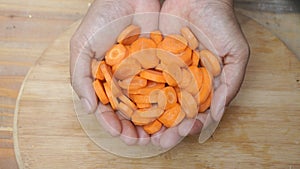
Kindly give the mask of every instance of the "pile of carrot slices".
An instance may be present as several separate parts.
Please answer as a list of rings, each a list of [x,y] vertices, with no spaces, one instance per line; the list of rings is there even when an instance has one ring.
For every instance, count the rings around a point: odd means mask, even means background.
[[[213,78],[219,75],[221,71],[220,59],[208,50],[198,50],[199,43],[197,39],[189,28],[185,27],[181,29],[181,34],[174,34],[163,36],[160,31],[154,31],[147,35],[141,35],[141,28],[134,25],[130,25],[120,33],[116,43],[107,51],[103,60],[99,61],[94,59],[91,64],[92,74],[94,79],[93,86],[96,94],[102,104],[110,104],[113,110],[115,110],[135,125],[140,126],[149,134],[153,134],[159,131],[162,126],[171,127],[178,125],[184,118],[194,118],[199,113],[205,112],[210,106],[213,95]]]

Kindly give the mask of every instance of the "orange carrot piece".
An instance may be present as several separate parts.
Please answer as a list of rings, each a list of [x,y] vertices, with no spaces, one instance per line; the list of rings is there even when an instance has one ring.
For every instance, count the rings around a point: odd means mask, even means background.
[[[143,49],[138,52],[131,54],[131,57],[135,58],[141,65],[144,69],[148,69],[156,67],[159,63],[159,61],[160,61],[156,55],[156,50],[155,48],[152,48],[148,49]]]
[[[93,58],[91,66],[92,70],[92,75],[94,79],[104,80],[104,76],[99,66],[101,61],[96,61],[98,60],[94,59]]]
[[[138,103],[150,103],[149,96],[149,95],[134,94],[131,94],[130,97],[133,101],[133,102]]]
[[[188,42],[189,47],[193,49],[193,50],[197,48],[199,45],[199,43],[195,36],[188,27],[184,27],[181,29],[181,33],[183,36]]]
[[[140,76],[146,79],[156,82],[161,83],[165,83],[166,81],[161,71],[151,70],[144,70],[140,72]]]
[[[212,73],[213,76],[217,76],[219,75],[221,71],[221,67],[218,56],[216,56],[211,52],[208,50],[201,50],[199,54],[200,55],[200,59],[201,65],[206,68],[207,68],[207,70],[211,73]]]
[[[156,43],[151,39],[143,37],[141,37],[139,38],[131,44],[131,51],[130,51],[133,55],[133,53],[141,50],[144,49],[156,48]]]
[[[201,104],[200,104],[198,112],[201,113],[205,112],[210,106],[211,105],[211,101],[213,97],[213,90],[211,90],[210,94],[206,100],[207,101],[205,101]]]
[[[192,64],[192,52],[191,48],[187,47],[185,51],[183,53],[179,54],[180,60],[181,58],[183,62],[188,66],[191,64]]]
[[[123,80],[119,80],[118,82],[119,86],[123,89],[129,90],[133,90],[145,87],[147,84],[147,80],[139,76],[133,76],[135,77],[130,77]]]
[[[117,105],[117,109],[128,119],[130,119],[133,113],[133,111],[129,106],[122,102],[121,102]]]
[[[183,91],[180,92],[179,103],[180,103],[182,108],[186,114],[187,118],[194,118],[197,114],[198,110],[198,106],[196,101],[195,99],[190,93],[183,90]]]
[[[167,103],[168,99],[166,93],[167,92],[165,92],[161,89],[156,89],[152,91],[149,95],[149,99],[150,103],[156,103],[159,108],[164,109],[166,108]]]
[[[172,127],[176,125],[183,120],[184,116],[185,116],[183,112],[183,115],[182,112],[181,108],[179,104],[175,104],[173,107],[165,111],[158,119],[164,126],[168,127]]]
[[[106,104],[109,103],[108,97],[107,96],[105,92],[102,84],[99,80],[95,80],[93,83],[94,91],[95,89],[96,94],[101,102],[102,104]]]
[[[137,109],[136,105],[126,96],[124,95],[122,95],[118,97],[121,101],[127,105],[132,109],[134,110]]]
[[[141,110],[140,109],[136,109],[138,110],[135,110],[131,117],[131,120],[134,124],[139,126],[148,124],[156,120],[156,118],[149,118],[141,117],[140,115],[141,113],[137,112]]]
[[[167,83],[171,86],[177,86],[178,82],[179,84],[183,78],[181,69],[179,65],[175,64],[172,62],[171,61],[168,65],[167,64],[163,73],[164,76]],[[168,75],[169,73],[170,77]]]
[[[136,103],[137,108],[140,109],[150,108],[152,105],[153,104],[147,103]]]
[[[202,75],[203,77],[202,73],[198,67],[194,66],[190,66],[189,69],[191,72],[193,76],[193,77],[196,81],[198,89],[200,89],[202,85],[203,78]]]
[[[176,92],[173,87],[169,86],[162,89],[162,90],[164,93],[167,99],[166,105],[165,109],[168,109],[174,106],[177,102],[177,97]],[[159,96],[158,99],[161,99]]]
[[[106,52],[105,58],[105,62],[109,65],[112,66],[119,63],[128,55],[127,50],[124,45],[120,44],[117,44],[113,46],[110,50]]]
[[[159,47],[163,49],[171,52],[175,54],[177,54],[181,53],[186,49],[187,45],[187,41],[180,35],[175,35],[175,34],[173,35],[169,35],[164,38],[161,43]]]
[[[199,51],[194,50],[192,56],[192,64],[193,66],[197,66],[198,67],[200,59]]]
[[[181,69],[182,73],[182,77],[183,77],[179,84],[180,89],[181,88],[185,88],[189,86],[193,86],[193,82],[195,85],[195,79],[194,81],[192,75],[190,71],[186,69]]]
[[[117,98],[113,96],[111,89],[111,88],[107,82],[106,81],[103,85],[107,96],[109,100],[111,106],[113,110],[116,110],[117,108],[118,103]]]
[[[103,61],[101,61],[99,66],[101,71],[102,71],[102,72],[107,83],[111,83],[112,79],[112,72],[110,66],[109,66]]]
[[[165,87],[165,83],[157,83],[152,81],[148,81],[147,85],[146,87],[134,90],[129,90],[129,92],[128,90],[129,94],[139,94],[146,95],[150,94],[153,90],[157,89],[161,89]]]
[[[150,33],[150,38],[157,44],[159,44],[161,42],[163,38],[161,33],[158,29],[157,31],[154,31]]]
[[[139,113],[139,116],[145,118],[157,118],[163,114],[164,112],[164,110],[157,107],[153,107],[145,109],[140,109],[136,112]]]
[[[157,132],[161,129],[162,125],[162,123],[157,120],[154,121],[148,124],[143,126],[143,129],[149,134],[153,134]]]
[[[135,59],[131,57],[127,57],[122,63],[120,63],[114,72],[114,77],[116,77],[118,79],[122,80],[135,75],[141,71],[141,66],[139,62]]]
[[[212,88],[212,78],[210,74],[207,70],[206,68],[202,67],[201,66],[200,70],[202,73],[203,77],[203,81],[202,86],[199,92],[196,96],[197,100],[198,100],[198,104],[200,104],[200,105],[204,103],[204,101],[206,101],[211,92]]]
[[[139,36],[141,32],[141,28],[135,25],[130,25],[122,31],[119,35],[117,39],[117,42],[125,45],[129,45],[133,43]]]
[[[169,86],[177,86],[178,85],[175,79],[168,73],[164,71],[163,70],[163,75],[166,81]]]

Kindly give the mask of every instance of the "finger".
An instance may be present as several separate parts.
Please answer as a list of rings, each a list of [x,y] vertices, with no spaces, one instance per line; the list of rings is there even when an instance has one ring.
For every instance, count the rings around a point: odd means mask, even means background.
[[[112,136],[118,136],[120,135],[122,130],[122,126],[120,121],[118,117],[114,111],[112,111],[111,107],[107,105],[103,105],[100,103],[95,113],[97,119],[104,129],[109,132]]]
[[[138,138],[137,133],[135,127],[129,120],[123,119],[122,121],[121,119],[122,131],[120,137],[120,138],[125,144],[129,145],[133,145],[137,142]]]
[[[152,135],[151,136],[151,140],[152,144],[156,146],[160,146],[160,139],[162,135],[166,129],[166,127],[162,126],[162,128],[156,133]]]
[[[200,132],[202,128],[202,123],[197,119],[198,120],[192,119],[185,119],[185,120],[181,122],[178,126],[178,132],[180,136],[187,136],[189,134],[193,135],[196,134],[200,133]]]
[[[140,126],[136,126],[136,128],[138,136],[138,140],[137,144],[140,145],[147,145],[150,141],[150,137],[148,133],[146,133],[144,129]]]
[[[160,146],[163,148],[168,149],[173,147],[179,143],[183,137],[179,135],[178,131],[178,127],[173,127],[166,129],[166,131],[161,135],[160,142]]]

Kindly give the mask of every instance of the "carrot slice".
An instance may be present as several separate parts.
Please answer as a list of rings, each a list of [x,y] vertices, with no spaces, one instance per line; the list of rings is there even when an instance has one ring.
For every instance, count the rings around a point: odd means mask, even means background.
[[[166,81],[161,71],[149,70],[144,70],[140,72],[140,76],[146,79],[156,82],[161,83],[165,83]]]
[[[136,40],[139,36],[141,32],[141,28],[137,26],[133,25],[130,25],[122,31],[119,35],[117,39],[117,42],[125,45],[129,45]]]
[[[112,79],[112,72],[110,66],[109,66],[103,61],[101,61],[99,66],[101,71],[102,71],[102,72],[107,83],[111,83]]]
[[[106,52],[105,58],[105,62],[109,65],[112,66],[119,63],[128,55],[127,50],[124,45],[120,44],[117,44],[113,46],[110,50]]]
[[[220,74],[221,70],[220,62],[219,61],[218,57],[213,54],[213,53],[208,50],[201,50],[200,53],[200,61],[202,66],[206,68],[207,68],[207,70],[211,73],[212,73],[213,76],[218,76]]]
[[[117,98],[113,96],[111,89],[111,88],[107,82],[106,81],[103,85],[108,98],[111,106],[113,110],[116,110],[117,108],[118,103]]]
[[[158,29],[157,31],[150,32],[150,38],[157,44],[159,44],[162,40],[163,38],[161,33]]]
[[[95,80],[93,83],[94,91],[95,89],[96,94],[101,102],[102,104],[106,104],[109,103],[108,97],[107,96],[105,92],[102,84],[99,80]]]
[[[211,90],[210,94],[206,100],[207,101],[204,101],[201,105],[200,103],[199,110],[198,109],[199,113],[203,113],[204,112],[210,107],[212,98],[213,98],[213,90]]]
[[[156,89],[152,91],[149,95],[149,99],[150,103],[157,103],[157,106],[162,109],[165,109],[167,104],[167,100],[168,100],[166,93],[161,89]]]
[[[163,49],[157,48],[156,53],[157,56],[160,60],[161,62],[159,63],[163,65],[167,65],[171,62],[169,61],[172,61],[172,63],[176,64],[181,67],[187,67],[187,66],[184,61],[177,56],[181,54],[182,53],[178,54],[174,54],[170,52]]]
[[[168,109],[174,106],[177,102],[177,97],[176,92],[173,87],[169,86],[162,89],[162,90],[164,93],[167,99],[166,105],[165,109]],[[162,97],[158,97],[159,100]]]
[[[141,65],[144,69],[148,69],[156,67],[159,63],[159,59],[158,58],[156,55],[156,49],[151,48],[149,49],[144,49],[138,52],[132,54],[131,56],[135,58]]]
[[[141,50],[144,49],[156,48],[156,43],[151,39],[143,37],[141,37],[139,38],[131,44],[131,51],[129,52],[133,53]]]
[[[183,91],[180,92],[180,96],[182,96],[178,98],[180,103],[182,107],[182,108],[186,114],[187,117],[190,118],[194,118],[196,116],[198,111],[198,107],[197,103],[195,99],[190,93],[183,90]]]
[[[116,77],[118,79],[122,80],[135,75],[141,71],[141,66],[139,62],[135,59],[131,57],[128,57],[118,66],[114,73],[114,77]]]
[[[173,34],[174,35],[169,35],[164,38],[161,43],[160,47],[165,50],[169,51],[175,54],[177,54],[181,53],[186,49],[187,45],[187,41],[181,35]]]
[[[177,104],[175,105],[171,108],[165,111],[158,119],[164,126],[168,127],[172,127],[180,123],[183,119],[185,115],[182,111],[180,106],[181,105]]]
[[[157,120],[154,121],[148,124],[143,126],[143,129],[149,134],[153,134],[157,132],[161,129],[162,125],[162,123]]]
[[[212,79],[210,74],[207,70],[206,68],[201,67],[200,70],[202,73],[203,77],[203,81],[202,86],[199,92],[196,96],[197,101],[198,99],[198,104],[200,104],[200,105],[204,103],[204,101],[206,101],[211,92],[212,88]]]
[[[147,84],[147,80],[139,76],[133,76],[135,77],[131,77],[123,80],[119,80],[118,83],[121,88],[129,90],[133,90],[145,87]]]
[[[192,65],[194,66],[198,66],[199,64],[200,58],[199,51],[194,50],[192,56]]]
[[[191,85],[193,85],[193,82],[196,82],[194,81],[193,80],[192,75],[190,71],[186,69],[182,69],[181,72],[182,70],[182,77],[183,77],[179,84],[180,89],[181,88],[185,88]]]
[[[128,119],[130,119],[133,113],[133,110],[127,105],[122,102],[121,102],[117,105],[117,109]]]
[[[191,64],[192,64],[192,52],[191,48],[187,47],[185,51],[183,53],[179,54],[180,60],[181,58],[183,62],[188,66]]]
[[[136,105],[126,96],[124,95],[119,96],[118,98],[132,109],[134,110],[137,109]]]
[[[150,108],[152,105],[153,104],[147,103],[136,103],[137,108],[141,109]]]
[[[146,87],[134,90],[129,90],[129,92],[128,90],[129,94],[138,94],[147,95],[153,91],[153,90],[157,89],[161,89],[165,87],[165,83],[157,83],[152,81],[148,81],[148,82]]]
[[[137,110],[135,110],[131,117],[131,121],[136,125],[145,125],[150,123],[156,120],[156,118],[149,118],[141,117],[140,115],[141,113],[137,112],[141,110],[139,109]]]
[[[139,103],[150,103],[149,95],[134,94],[132,94],[131,96],[130,94],[130,98],[134,101],[132,102]]]
[[[94,59],[93,58],[91,66],[92,70],[92,75],[94,79],[104,80],[104,76],[99,66],[101,61],[96,61],[98,60]]]
[[[188,42],[189,47],[193,49],[193,50],[197,48],[199,45],[199,43],[195,36],[188,27],[184,27],[181,29],[181,33],[183,36]]]
[[[164,110],[157,107],[150,107],[152,108],[144,109],[140,109],[137,111],[135,112],[139,113],[139,116],[145,118],[157,118],[163,114],[164,112]]]
[[[182,76],[182,72],[179,66],[178,65],[171,62],[168,65],[167,64],[163,73],[164,76],[167,83],[171,86],[177,86],[177,84],[181,81],[183,77]],[[168,76],[169,75],[171,76]]]
[[[198,89],[200,89],[202,85],[203,78],[202,75],[203,77],[202,73],[198,67],[194,66],[190,66],[189,69],[190,70],[192,74],[194,79],[196,80]]]

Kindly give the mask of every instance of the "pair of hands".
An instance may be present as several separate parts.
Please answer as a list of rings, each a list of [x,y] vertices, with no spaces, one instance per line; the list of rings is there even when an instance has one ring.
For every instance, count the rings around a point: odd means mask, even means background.
[[[219,122],[223,115],[225,106],[235,97],[242,83],[249,55],[249,47],[236,20],[233,10],[233,4],[232,0],[166,0],[161,7],[159,0],[95,0],[81,24],[71,40],[71,58],[70,69],[72,85],[88,112],[95,112],[98,119],[104,128],[105,128],[114,136],[119,136],[127,144],[146,144],[151,141],[154,144],[166,148],[176,145],[181,138],[188,134],[195,134],[200,132],[204,123],[207,127],[212,121]],[[151,136],[144,132],[142,128],[134,126],[130,121],[121,118],[118,114],[114,113],[110,107],[105,105],[97,105],[97,99],[92,86],[92,79],[90,67],[91,61],[94,57],[100,60],[104,57],[105,52],[114,44],[118,33],[131,23],[141,26],[143,32],[148,32],[159,29],[164,34],[179,33],[180,29],[187,23],[169,19],[170,15],[183,19],[198,30],[193,31],[200,42],[200,49],[207,48],[222,59],[223,69],[221,75],[214,80],[215,91],[210,110],[210,113],[199,114],[196,120],[185,120],[178,126],[167,129],[163,128],[157,133]],[[129,17],[109,27],[104,26],[125,16]],[[137,14],[147,12],[157,12],[151,14],[139,15]],[[94,38],[97,34],[98,39]]]

